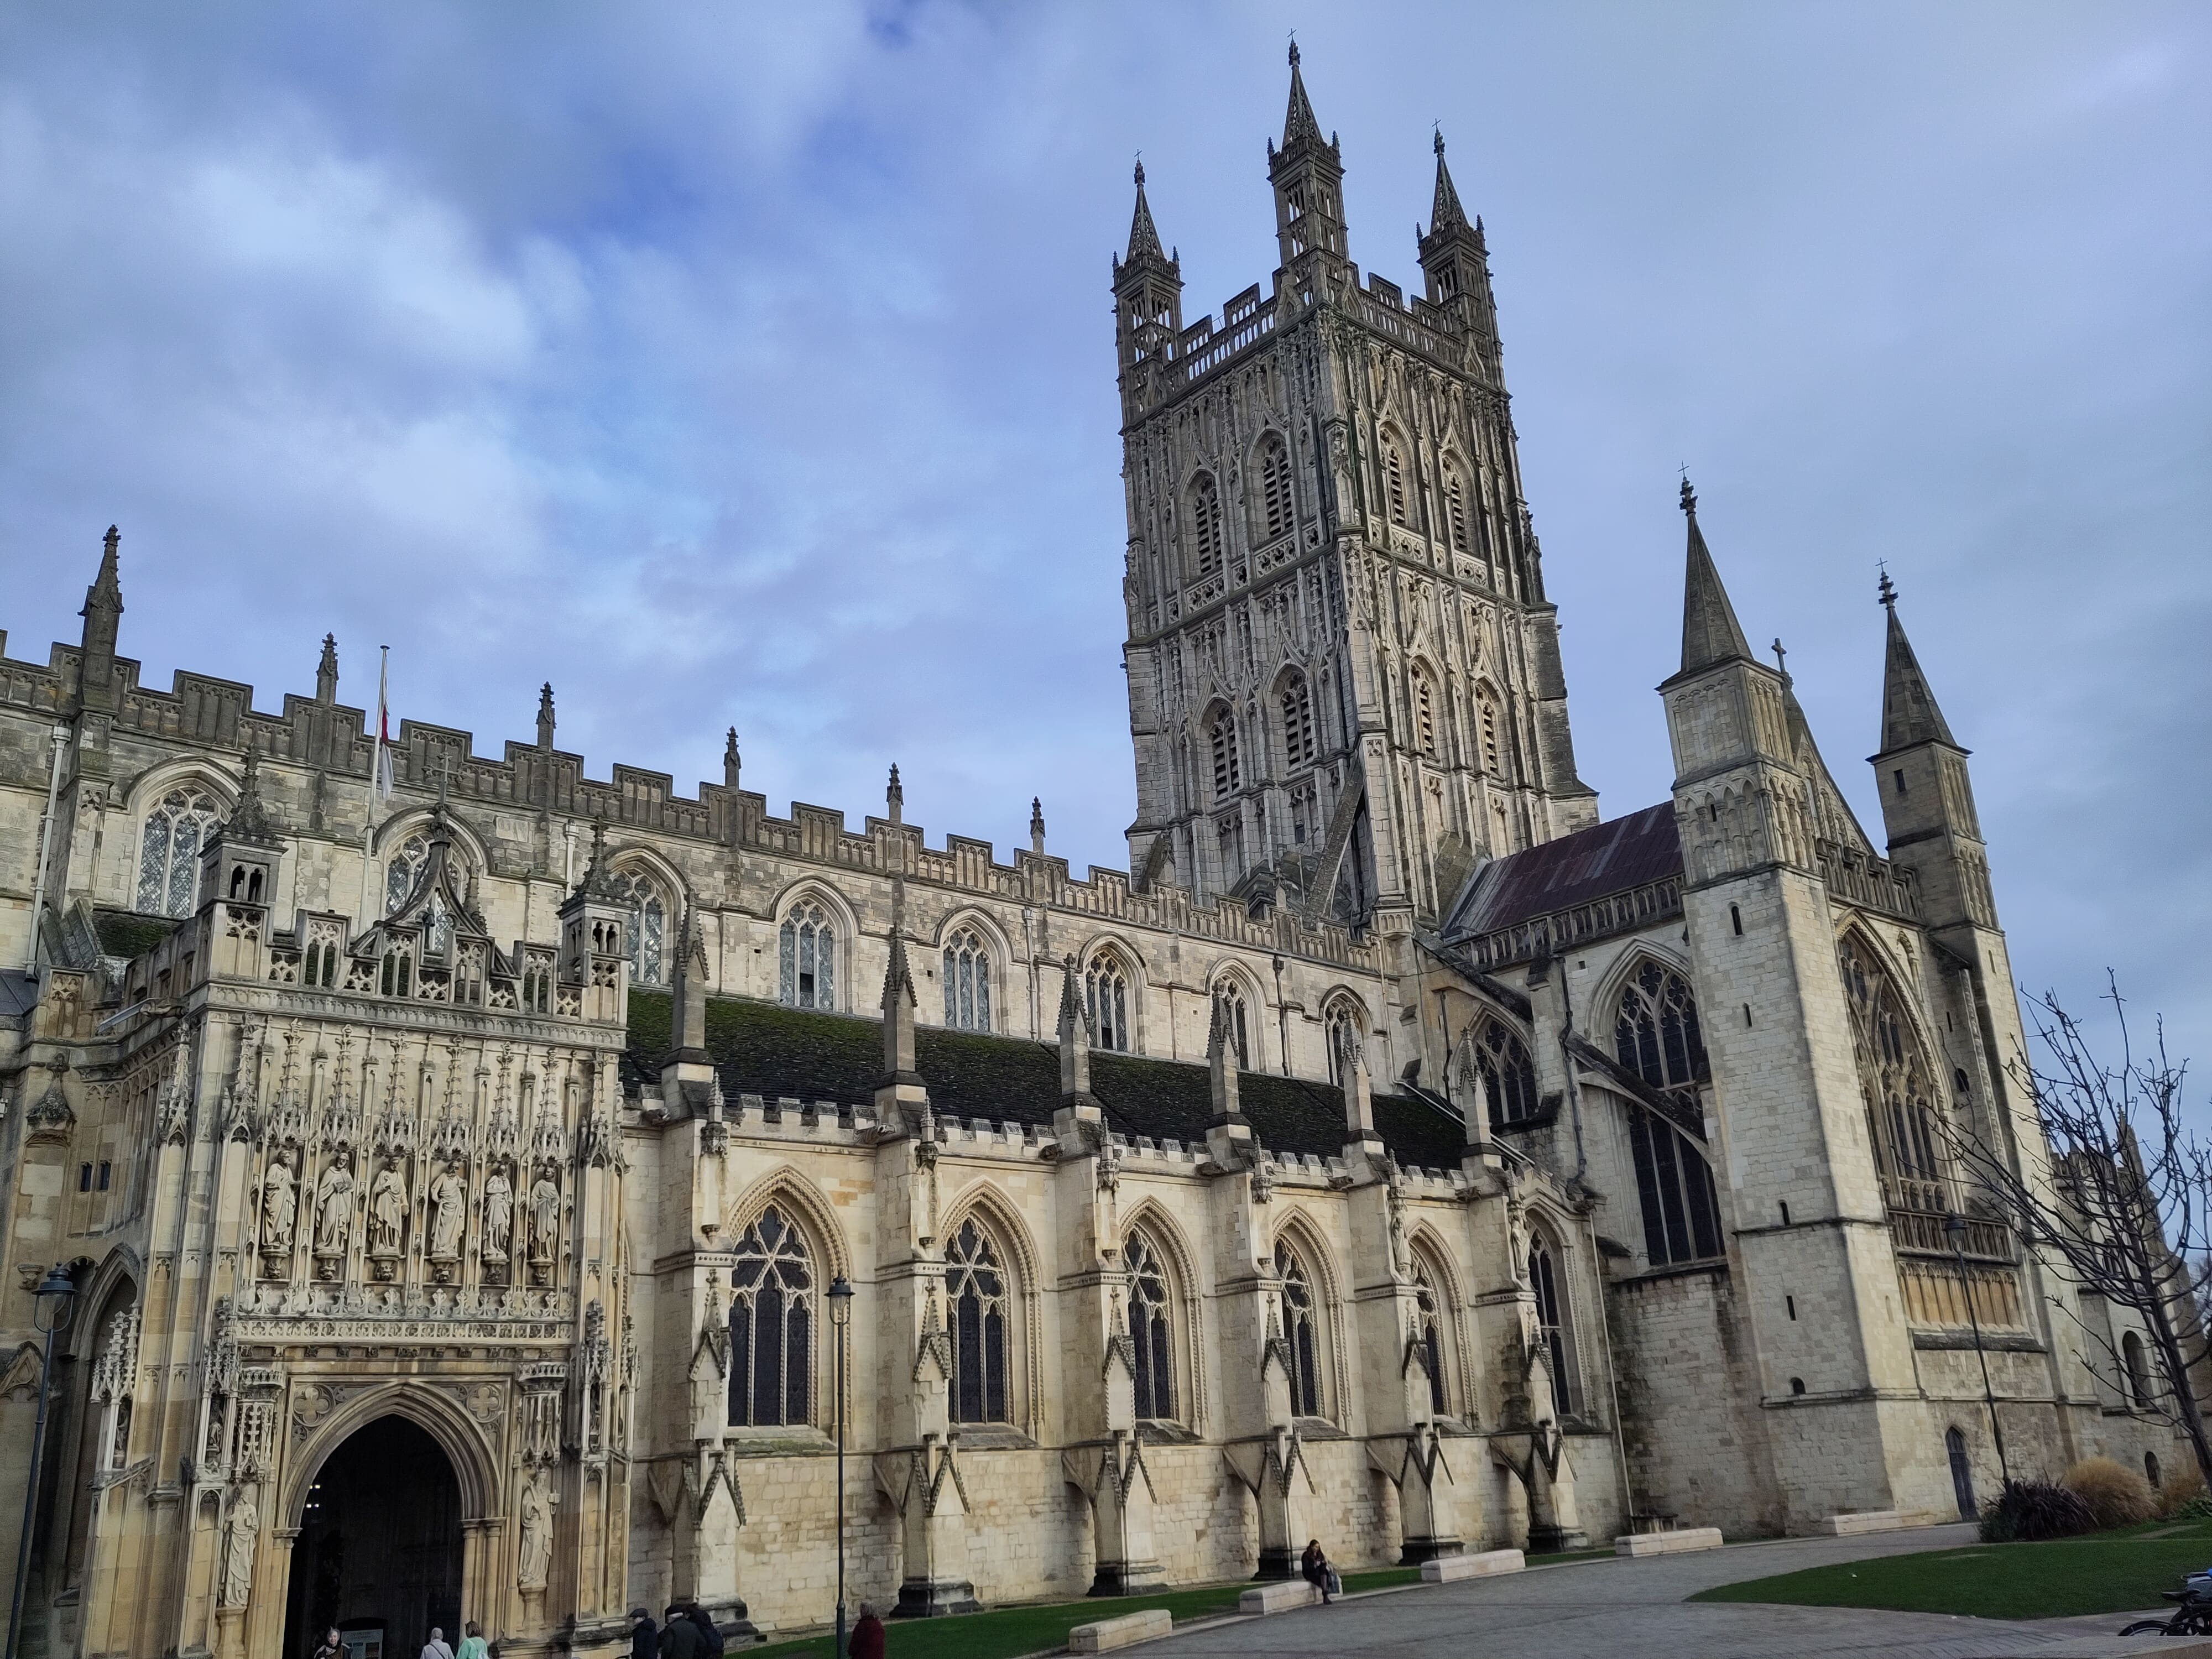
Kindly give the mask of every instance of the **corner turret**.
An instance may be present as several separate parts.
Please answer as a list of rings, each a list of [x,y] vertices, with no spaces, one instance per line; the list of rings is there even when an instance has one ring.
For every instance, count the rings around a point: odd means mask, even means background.
[[[1315,262],[1339,267],[1348,265],[1348,242],[1342,195],[1343,167],[1340,145],[1334,135],[1324,140],[1303,82],[1298,50],[1294,41],[1289,50],[1291,83],[1281,146],[1268,145],[1269,175],[1274,193],[1281,263],[1278,284],[1302,283]]]
[[[1995,930],[1997,925],[1985,851],[1972,791],[1967,750],[1956,742],[1927,682],[1897,611],[1897,591],[1885,573],[1880,585],[1880,599],[1887,615],[1881,750],[1869,759],[1875,772],[1892,859],[1918,876],[1922,920],[1938,932],[1964,924]]]

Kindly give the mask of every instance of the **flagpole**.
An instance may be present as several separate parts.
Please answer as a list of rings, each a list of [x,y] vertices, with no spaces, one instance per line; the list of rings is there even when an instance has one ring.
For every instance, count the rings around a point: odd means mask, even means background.
[[[381,646],[379,693],[364,826],[360,907],[355,932],[357,936],[380,919],[371,910],[373,865],[371,852],[378,801],[390,799],[390,790],[386,781],[388,659],[389,646]]]

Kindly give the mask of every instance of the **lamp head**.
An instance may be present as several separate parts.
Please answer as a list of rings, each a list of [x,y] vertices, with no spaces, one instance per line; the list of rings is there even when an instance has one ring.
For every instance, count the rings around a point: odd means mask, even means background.
[[[1967,1224],[1963,1217],[1956,1212],[1947,1212],[1944,1226],[1946,1232],[1956,1242],[1967,1231]]]
[[[834,1277],[826,1292],[830,1304],[830,1317],[833,1327],[842,1329],[849,1322],[854,1291],[848,1281],[841,1274]]]
[[[56,1264],[51,1267],[35,1291],[35,1318],[38,1329],[43,1333],[57,1332],[67,1325],[73,1311],[76,1287],[62,1264]]]

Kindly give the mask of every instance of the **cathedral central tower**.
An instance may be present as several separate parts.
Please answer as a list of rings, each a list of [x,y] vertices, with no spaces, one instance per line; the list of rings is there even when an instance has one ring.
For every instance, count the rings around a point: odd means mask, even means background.
[[[1143,883],[1172,879],[1201,894],[1281,897],[1314,916],[1438,915],[1477,863],[1595,822],[1595,794],[1576,775],[1557,635],[1517,467],[1481,223],[1465,216],[1437,143],[1435,207],[1419,247],[1425,293],[1411,299],[1350,260],[1340,145],[1318,126],[1293,48],[1283,143],[1267,149],[1281,262],[1268,291],[1255,284],[1188,329],[1182,325],[1180,263],[1162,247],[1139,170],[1129,248],[1114,270],[1127,515],[1126,652],[1139,807],[1129,833],[1131,866]]]

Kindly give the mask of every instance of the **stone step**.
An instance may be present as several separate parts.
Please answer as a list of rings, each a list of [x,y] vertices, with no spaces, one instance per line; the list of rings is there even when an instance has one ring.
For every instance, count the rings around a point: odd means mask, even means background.
[[[1170,1635],[1173,1620],[1167,1609],[1152,1608],[1111,1619],[1076,1626],[1068,1632],[1067,1649],[1073,1654],[1102,1653]]]
[[[1814,1531],[1822,1535],[1845,1536],[1902,1528],[1910,1523],[1903,1512],[1892,1510],[1844,1512],[1826,1516],[1817,1523]]]
[[[1449,1583],[1465,1579],[1522,1571],[1525,1566],[1525,1555],[1520,1549],[1503,1549],[1492,1551],[1435,1557],[1421,1564],[1421,1577],[1424,1583]]]
[[[1239,1613],[1267,1615],[1321,1605],[1320,1590],[1300,1577],[1255,1585],[1243,1590],[1239,1600]]]
[[[1615,1538],[1615,1554],[1625,1557],[1644,1557],[1721,1548],[1724,1540],[1719,1529],[1715,1528],[1690,1528],[1660,1533],[1632,1534]]]

